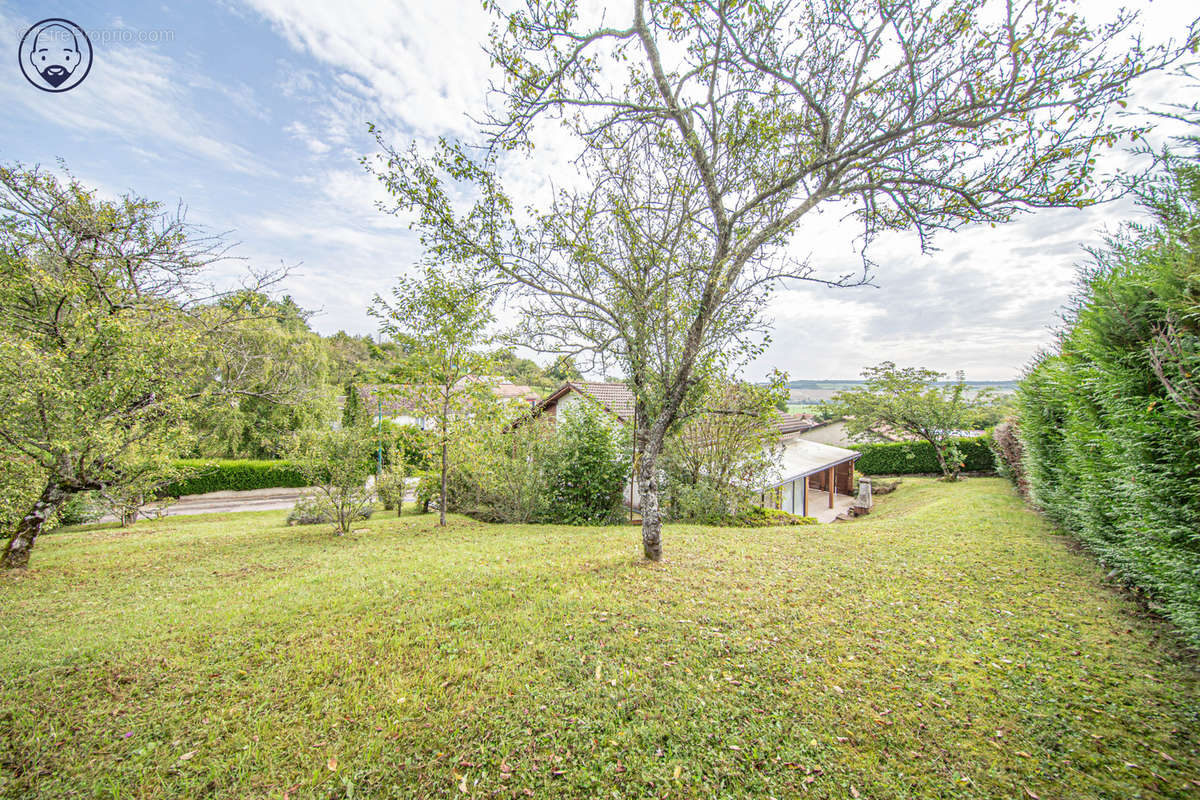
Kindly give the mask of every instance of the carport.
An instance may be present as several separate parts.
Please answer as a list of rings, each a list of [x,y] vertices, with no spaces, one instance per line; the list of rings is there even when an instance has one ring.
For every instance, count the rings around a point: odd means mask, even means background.
[[[812,516],[823,522],[831,522],[838,514],[850,507],[855,498],[853,483],[854,462],[861,456],[860,452],[802,439],[796,439],[784,443],[779,463],[782,479],[763,487],[760,492],[761,505],[803,516]]]

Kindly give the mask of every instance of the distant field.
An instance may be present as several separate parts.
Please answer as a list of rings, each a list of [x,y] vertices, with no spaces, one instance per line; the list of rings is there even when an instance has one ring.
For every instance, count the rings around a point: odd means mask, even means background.
[[[1185,798],[1200,790],[1200,671],[1173,643],[1171,630],[1105,582],[1104,569],[1066,544],[999,479],[973,479],[957,485],[909,478],[866,519],[847,524],[759,530],[668,526],[663,564],[643,564],[636,527],[491,526],[456,517],[444,532],[428,516],[378,516],[341,539],[324,527],[286,528],[283,511],[169,518],[121,529],[70,530],[42,537],[29,572],[0,580],[0,796],[28,798],[724,798]]]

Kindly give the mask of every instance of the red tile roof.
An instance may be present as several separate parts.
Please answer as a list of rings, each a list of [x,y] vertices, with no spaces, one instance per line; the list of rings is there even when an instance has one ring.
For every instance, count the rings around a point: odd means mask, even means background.
[[[628,386],[622,382],[594,382],[568,381],[548,396],[534,409],[533,414],[536,415],[549,408],[556,406],[560,399],[572,391],[585,395],[596,401],[601,407],[618,418],[622,422],[630,422],[633,418],[635,398]]]

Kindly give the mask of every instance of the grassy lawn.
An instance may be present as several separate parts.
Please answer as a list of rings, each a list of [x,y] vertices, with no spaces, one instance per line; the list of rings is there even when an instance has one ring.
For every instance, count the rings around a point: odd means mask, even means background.
[[[1200,797],[1200,670],[1172,643],[1171,630],[1104,585],[1103,569],[1059,539],[996,478],[949,486],[911,478],[867,519],[845,525],[757,530],[670,527],[665,533],[666,562],[641,564],[638,529],[488,526],[460,518],[440,532],[433,516],[376,518],[349,537],[334,538],[326,527],[287,528],[283,512],[171,518],[132,528],[64,531],[39,541],[29,573],[0,579],[0,795],[20,797],[554,797],[1075,798]]]

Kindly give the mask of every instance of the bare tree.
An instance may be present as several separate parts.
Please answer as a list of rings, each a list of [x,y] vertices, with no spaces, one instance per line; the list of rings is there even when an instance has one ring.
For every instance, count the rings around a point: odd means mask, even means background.
[[[397,200],[390,211],[414,211],[431,259],[470,263],[510,284],[540,345],[564,354],[588,353],[620,367],[637,397],[637,464],[646,558],[662,557],[656,464],[665,439],[689,396],[720,361],[737,361],[762,344],[762,309],[770,290],[787,278],[848,285],[864,276],[821,276],[788,255],[801,220],[820,206],[833,204],[861,222],[864,248],[882,230],[914,229],[926,248],[936,232],[975,223],[1003,223],[1029,208],[1084,205],[1105,197],[1108,182],[1095,174],[1095,152],[1141,131],[1111,118],[1133,78],[1174,61],[1181,49],[1145,46],[1131,33],[1135,17],[1123,12],[1112,23],[1093,30],[1053,0],[985,4],[979,0],[770,0],[764,3],[635,1],[622,24],[586,23],[571,0],[531,1],[515,12],[499,11],[488,49],[501,75],[494,112],[481,122],[482,148],[444,140],[430,152],[392,148],[376,130],[383,153],[373,168]],[[529,153],[557,120],[580,147],[576,171],[547,207],[520,211],[501,185],[501,172],[514,173],[513,151]],[[470,203],[461,202],[464,184],[475,190]],[[1195,44],[1195,24],[1184,45]]]

